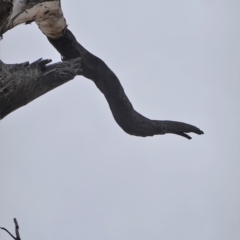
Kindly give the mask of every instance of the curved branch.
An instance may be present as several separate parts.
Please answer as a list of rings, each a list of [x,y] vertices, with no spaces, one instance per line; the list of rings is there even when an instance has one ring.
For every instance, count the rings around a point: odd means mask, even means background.
[[[66,29],[65,33],[61,38],[57,39],[48,38],[49,42],[53,45],[62,56],[64,60],[70,60],[81,56],[83,61],[82,64],[82,75],[87,78],[92,80],[104,95],[112,112],[114,118],[120,127],[128,134],[143,137],[169,133],[176,134],[191,139],[186,133],[192,132],[200,135],[204,133],[197,127],[185,123],[170,121],[151,120],[138,113],[134,108],[126,95],[122,86],[116,75],[111,70],[103,61],[86,50],[82,45],[78,43],[76,39],[70,30]]]
[[[16,236],[15,238],[13,234],[10,234],[12,233],[5,228],[1,227],[0,227],[0,228],[8,233],[12,238],[16,240]]]

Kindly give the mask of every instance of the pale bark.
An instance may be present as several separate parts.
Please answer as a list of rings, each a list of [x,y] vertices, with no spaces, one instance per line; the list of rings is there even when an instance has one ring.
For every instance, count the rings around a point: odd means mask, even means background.
[[[61,7],[60,0],[13,0],[13,4],[11,0],[0,0],[0,8],[1,8],[0,12],[3,16],[1,22],[0,33],[1,37],[4,33],[22,23],[28,24],[32,22],[35,22],[43,33],[47,36],[53,38],[58,38],[62,36],[67,26]]]

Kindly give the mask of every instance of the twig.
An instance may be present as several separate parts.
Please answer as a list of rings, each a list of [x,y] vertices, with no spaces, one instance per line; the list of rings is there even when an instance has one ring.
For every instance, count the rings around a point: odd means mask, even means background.
[[[15,227],[16,239],[17,240],[21,240],[19,232],[19,226],[16,218],[14,218]]]
[[[21,240],[19,232],[19,226],[16,218],[13,219],[15,224],[15,229],[16,237],[14,237],[14,235],[9,232],[6,228],[0,227],[0,229],[1,229],[7,232],[13,239],[17,240]]]

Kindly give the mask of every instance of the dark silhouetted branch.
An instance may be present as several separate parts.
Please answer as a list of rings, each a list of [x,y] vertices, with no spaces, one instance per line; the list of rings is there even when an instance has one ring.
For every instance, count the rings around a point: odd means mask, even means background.
[[[48,38],[49,42],[54,46],[61,55],[64,60],[69,60],[82,56],[82,75],[87,78],[92,80],[104,95],[112,112],[114,118],[122,129],[129,134],[143,137],[169,133],[175,134],[191,139],[191,137],[185,133],[193,132],[200,135],[204,133],[197,127],[185,123],[170,121],[151,120],[147,118],[135,111],[131,103],[126,95],[120,82],[116,76],[111,70],[103,61],[86,50],[82,45],[78,43],[76,39],[70,30],[66,29],[64,36],[58,39],[54,39]]]
[[[17,240],[21,240],[19,232],[19,226],[16,218],[12,219],[14,220],[15,227],[15,231],[16,237],[12,234],[5,228],[1,227],[0,228],[8,233],[13,239]]]

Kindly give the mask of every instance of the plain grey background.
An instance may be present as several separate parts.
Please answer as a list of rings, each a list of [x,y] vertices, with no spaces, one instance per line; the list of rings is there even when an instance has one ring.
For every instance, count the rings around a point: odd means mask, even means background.
[[[169,240],[240,240],[240,99],[239,95],[240,87],[240,0],[203,0],[187,1],[172,0],[168,1],[154,0],[147,1],[127,0],[120,1],[106,0],[70,1],[62,0],[62,6],[69,28],[83,46],[106,62],[119,78],[135,109],[145,116],[155,119],[183,121],[198,126],[206,133],[202,136],[194,135],[192,141],[173,135],[157,136],[146,138],[140,138],[127,135],[115,123],[104,97],[90,80],[78,77],[11,114],[0,122],[0,225],[13,231],[14,227],[12,219],[16,216],[19,221],[22,239],[49,240],[63,239],[104,240],[160,239]],[[34,61],[39,58],[50,58],[55,62],[60,61],[60,56],[34,24],[19,26],[5,34],[1,43],[1,59],[7,63]],[[1,230],[0,239],[6,240],[11,238]]]

